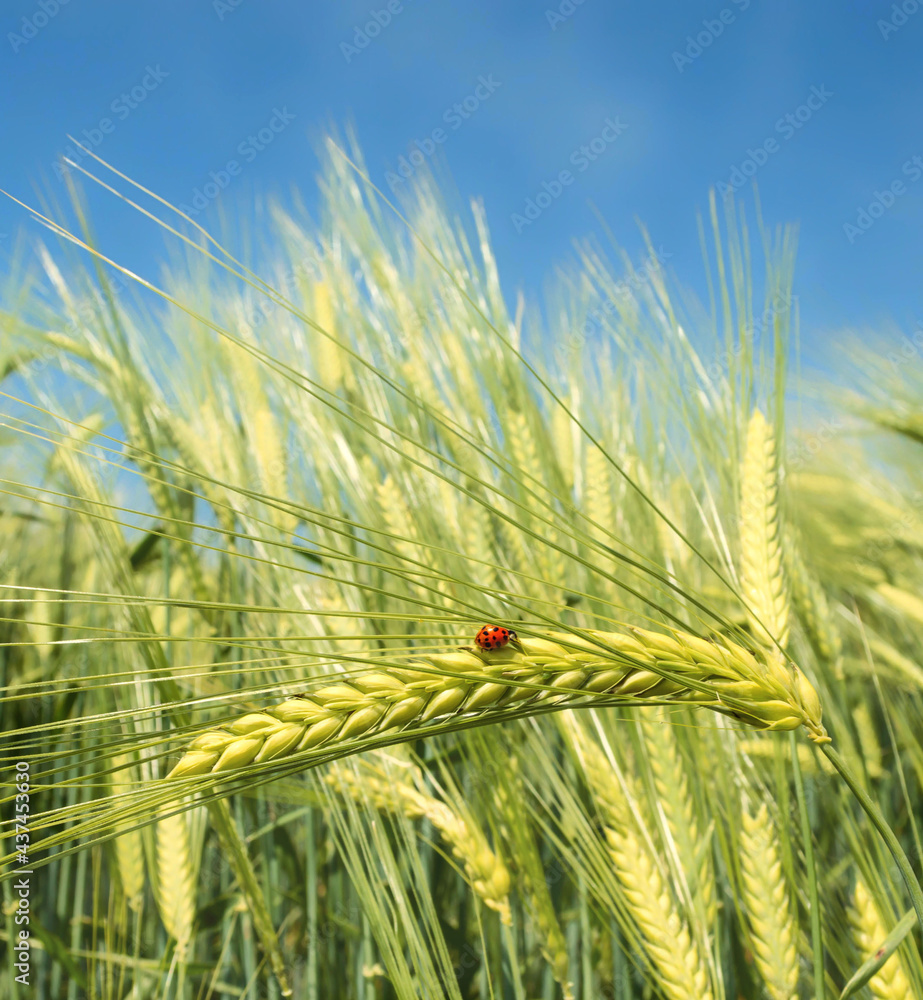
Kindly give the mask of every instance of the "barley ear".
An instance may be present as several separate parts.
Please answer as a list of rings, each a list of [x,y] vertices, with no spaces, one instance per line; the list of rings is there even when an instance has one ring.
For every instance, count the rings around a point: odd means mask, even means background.
[[[575,1000],[573,984],[570,980],[570,965],[566,940],[555,911],[545,871],[530,822],[522,813],[522,800],[526,793],[520,774],[520,766],[517,758],[512,756],[509,763],[509,779],[499,781],[495,793],[495,799],[502,822],[502,831],[509,845],[509,854],[516,859],[517,880],[521,893],[540,936],[540,948],[555,980],[561,987],[563,1000]]]
[[[185,815],[181,813],[161,819],[156,826],[157,902],[163,924],[168,933],[176,940],[178,953],[184,957],[190,941],[195,914],[196,887],[194,878],[191,851]]]
[[[657,710],[656,716],[649,710],[642,713],[642,731],[654,780],[657,797],[678,855],[694,904],[704,926],[714,927],[716,910],[710,834],[702,835],[699,830],[684,764],[669,717],[665,710]]]
[[[764,803],[753,817],[745,808],[742,812],[741,861],[744,900],[756,963],[772,1000],[796,1000],[798,972],[797,932],[790,896],[781,865],[775,829]]]
[[[142,836],[139,830],[125,828],[130,824],[122,824],[115,829],[125,829],[125,833],[120,833],[113,841],[119,875],[123,891],[130,907],[135,911],[140,907],[145,881],[144,856]],[[113,759],[112,766],[118,769],[112,775],[110,781],[113,795],[130,792],[132,785],[131,777],[133,772],[130,766],[130,757],[120,756]]]
[[[729,640],[711,641],[675,629],[671,634],[632,627],[627,633],[587,631],[586,638],[551,631],[545,638],[521,637],[518,645],[489,653],[464,646],[457,652],[427,656],[428,672],[405,668],[371,671],[288,700],[262,712],[247,714],[196,737],[166,779],[231,771],[336,743],[343,757],[358,750],[354,741],[399,727],[409,741],[435,720],[478,716],[483,723],[503,721],[510,706],[517,709],[554,700],[560,705],[586,698],[586,693],[612,695],[627,703],[636,698],[658,698],[705,706],[760,729],[791,730],[805,726],[815,743],[829,742],[817,693],[801,671],[774,656],[748,650]],[[541,684],[562,692],[539,691],[521,684]],[[438,677],[431,668],[452,672]]]
[[[788,639],[789,619],[789,599],[783,564],[778,487],[778,467],[776,446],[773,430],[760,410],[755,409],[750,419],[741,473],[741,490],[739,515],[740,533],[740,566],[741,586],[751,630],[756,638],[765,645],[785,647]]]
[[[842,677],[842,639],[832,617],[824,589],[804,561],[799,543],[793,533],[787,533],[785,549],[785,567],[791,586],[792,603],[803,625],[809,641],[819,659],[833,664],[838,677]]]
[[[679,912],[673,893],[664,882],[655,858],[645,839],[638,835],[634,814],[607,759],[600,747],[575,723],[571,728],[589,786],[598,803],[604,824],[604,835],[627,908],[638,929],[651,967],[664,994],[671,1000],[712,1000],[713,995],[699,950]]]
[[[854,941],[863,961],[873,956],[890,933],[882,921],[874,901],[864,881],[859,877],[856,884],[852,906],[848,912]],[[898,953],[894,953],[870,980],[869,985],[874,1000],[911,1000],[912,996],[910,985],[904,973]]]
[[[358,771],[335,765],[325,780],[332,788],[359,801],[368,800],[379,810],[402,813],[411,819],[426,818],[439,832],[463,867],[465,877],[472,889],[489,908],[496,911],[504,924],[511,925],[512,920],[509,902],[510,875],[502,859],[489,845],[483,832],[470,816],[463,816],[444,802],[420,791],[411,784],[389,773],[386,780],[367,768]]]

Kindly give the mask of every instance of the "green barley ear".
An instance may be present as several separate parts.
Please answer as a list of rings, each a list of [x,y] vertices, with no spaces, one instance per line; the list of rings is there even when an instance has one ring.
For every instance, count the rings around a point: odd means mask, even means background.
[[[163,924],[168,933],[176,940],[178,955],[185,956],[191,938],[195,914],[196,886],[194,877],[190,843],[185,814],[179,813],[160,820],[156,826],[156,856],[157,876],[156,899]]]
[[[790,531],[786,537],[786,543],[784,548],[786,573],[791,586],[792,603],[803,625],[809,641],[819,659],[833,665],[838,678],[842,680],[842,639],[834,621],[824,589],[805,563],[798,540]]]
[[[866,770],[870,778],[877,779],[881,777],[883,772],[882,759],[882,751],[868,705],[864,702],[859,702],[851,712],[859,739],[859,743]]]
[[[859,877],[856,884],[852,907],[848,910],[853,939],[863,961],[873,956],[886,939],[889,932],[882,921],[874,901],[864,881]],[[894,953],[870,980],[869,984],[874,1000],[911,1000],[913,995],[898,954]]]
[[[664,994],[671,1000],[711,1000],[712,995],[706,970],[697,945],[680,913],[672,891],[664,882],[656,860],[646,840],[638,834],[637,821],[613,770],[601,749],[578,725],[570,726],[589,787],[595,798],[605,825],[604,835],[629,912],[638,929],[651,967]]]
[[[522,637],[519,643],[491,653],[464,646],[458,651],[420,659],[430,669],[396,668],[374,670],[288,700],[269,709],[244,715],[194,739],[167,779],[226,772],[324,747],[325,755],[335,746],[344,756],[369,746],[355,746],[355,741],[399,728],[407,741],[423,734],[433,721],[477,718],[483,723],[502,722],[514,710],[554,703],[562,706],[590,695],[610,695],[627,704],[634,699],[674,701],[707,707],[759,729],[790,730],[805,726],[814,742],[829,743],[817,693],[799,669],[772,656],[752,652],[725,638],[714,642],[675,629],[671,634],[631,627],[626,633],[586,631],[586,638],[550,631],[544,638]],[[526,684],[560,689],[561,694]]]
[[[745,602],[751,629],[755,637],[767,647],[785,647],[788,639],[789,621],[789,599],[783,565],[778,487],[778,466],[776,444],[773,430],[760,410],[756,409],[750,418],[742,467],[739,517],[740,529],[740,571],[742,595]]]
[[[144,856],[142,836],[139,830],[128,829],[119,835],[113,841],[119,875],[123,891],[130,907],[135,910],[140,908],[145,881]],[[133,783],[131,779],[133,772],[130,766],[130,758],[125,755],[113,758],[112,766],[117,769],[110,779],[112,794],[117,795],[129,792]],[[126,828],[124,823],[121,828]]]
[[[386,778],[379,777],[367,767],[358,772],[337,765],[325,779],[334,789],[359,801],[368,800],[379,810],[402,813],[410,819],[426,818],[440,833],[464,868],[465,877],[473,890],[488,907],[496,911],[504,924],[511,925],[512,919],[509,903],[510,875],[502,859],[489,845],[483,832],[470,816],[463,816],[444,802],[421,791],[412,784],[394,776],[390,771]]]
[[[695,905],[706,927],[714,926],[716,915],[716,905],[710,834],[703,836],[699,831],[684,764],[669,717],[665,710],[660,710],[656,716],[650,711],[643,712],[641,718],[642,731],[654,780],[655,789]]]
[[[523,898],[540,936],[540,948],[555,980],[561,987],[563,1000],[574,1000],[575,996],[570,976],[570,966],[566,940],[555,911],[545,872],[529,818],[522,814],[522,804],[526,794],[521,777],[519,760],[513,755],[495,790],[495,801],[502,820],[502,832],[509,845],[509,854],[517,860],[517,881]]]
[[[798,972],[797,929],[793,915],[792,903],[781,865],[776,832],[764,803],[753,817],[746,809],[742,809],[741,858],[743,893],[756,963],[772,1000],[796,1000]]]

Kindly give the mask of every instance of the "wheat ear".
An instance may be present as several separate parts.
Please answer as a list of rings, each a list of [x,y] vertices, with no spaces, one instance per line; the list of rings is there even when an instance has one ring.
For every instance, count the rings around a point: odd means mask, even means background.
[[[855,944],[864,961],[873,956],[885,940],[889,932],[882,921],[874,901],[862,878],[857,880],[852,908],[848,911]],[[911,1000],[912,996],[910,985],[904,973],[899,956],[895,952],[882,966],[869,982],[872,995],[876,1000]]]
[[[729,715],[758,729],[789,730],[804,725],[815,742],[830,742],[821,722],[821,706],[814,688],[798,669],[772,657],[750,651],[724,638],[712,642],[680,631],[669,634],[634,628],[625,633],[593,632],[580,639],[565,633],[549,633],[547,638],[523,638],[518,646],[489,652],[463,647],[457,652],[428,657],[425,661],[436,674],[408,668],[375,670],[286,701],[264,711],[247,714],[195,738],[167,778],[225,772],[307,751],[335,742],[346,756],[352,741],[375,734],[403,732],[408,740],[423,734],[433,720],[475,716],[485,723],[503,721],[508,707],[546,704],[550,698],[565,706],[588,694],[604,694],[625,699],[665,699],[701,705]],[[519,684],[539,684],[562,691],[540,691]]]
[[[510,875],[503,861],[490,847],[483,833],[475,823],[452,810],[447,804],[390,775],[388,781],[365,771],[358,773],[336,766],[325,780],[337,790],[359,801],[367,799],[379,810],[404,813],[410,819],[425,817],[440,833],[464,867],[465,876],[474,891],[488,907],[496,911],[504,924],[511,925],[512,920],[509,903]]]
[[[600,808],[605,825],[604,834],[629,911],[640,932],[646,953],[664,994],[671,1000],[711,1000],[712,994],[699,950],[678,910],[675,899],[663,879],[648,845],[636,832],[637,826],[633,813],[605,756],[578,726],[574,725],[571,730],[582,761],[588,784]]]
[[[756,409],[750,418],[741,472],[740,523],[740,564],[741,586],[751,630],[756,638],[766,646],[785,646],[788,638],[789,601],[783,565],[778,494],[778,471],[776,445],[773,430],[760,410]]]
[[[742,812],[741,865],[744,897],[756,963],[772,1000],[796,1000],[798,972],[797,933],[790,897],[781,866],[776,833],[764,803],[753,817],[745,808]]]

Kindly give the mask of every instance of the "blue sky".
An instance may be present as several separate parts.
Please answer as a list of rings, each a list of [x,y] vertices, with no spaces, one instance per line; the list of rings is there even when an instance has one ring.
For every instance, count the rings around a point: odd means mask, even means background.
[[[792,0],[663,0],[656,4],[555,0],[469,4],[430,0],[296,3],[292,0],[163,0],[121,4],[108,0],[6,0],[0,15],[0,185],[28,202],[40,190],[64,197],[53,167],[70,134],[89,134],[99,154],[173,202],[190,204],[197,190],[208,192],[200,218],[207,226],[222,211],[245,214],[255,192],[285,195],[296,186],[314,206],[318,139],[332,126],[355,125],[371,174],[382,186],[414,148],[436,148],[462,197],[483,197],[507,294],[520,288],[537,299],[555,264],[569,257],[572,238],[602,231],[593,204],[621,244],[640,256],[639,218],[682,281],[701,288],[702,273],[696,221],[711,186],[755,175],[766,221],[800,223],[797,287],[806,343],[821,352],[833,348],[846,327],[913,329],[923,318],[923,181],[911,164],[923,151],[923,3],[849,0],[797,3]],[[98,238],[107,251],[138,266],[151,267],[163,253],[162,238],[133,215],[96,196],[91,201]],[[0,203],[0,253],[8,252],[26,215],[11,203]],[[525,223],[529,199],[551,203]],[[214,172],[226,187],[205,189]]]

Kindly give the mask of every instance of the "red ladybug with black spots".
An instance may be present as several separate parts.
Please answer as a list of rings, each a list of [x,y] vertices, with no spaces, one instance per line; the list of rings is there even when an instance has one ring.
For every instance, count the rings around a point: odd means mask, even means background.
[[[516,632],[501,626],[491,625],[486,625],[478,631],[474,641],[481,649],[490,651],[499,649],[518,640]]]

